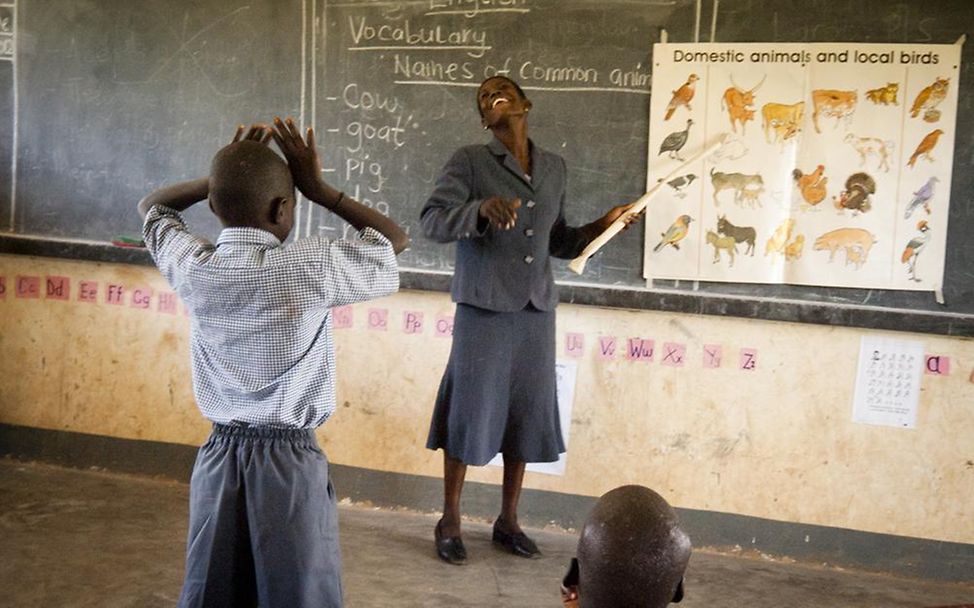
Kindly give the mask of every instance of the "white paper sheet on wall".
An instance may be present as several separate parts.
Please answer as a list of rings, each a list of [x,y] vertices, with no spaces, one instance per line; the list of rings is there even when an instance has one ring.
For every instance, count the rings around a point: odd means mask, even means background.
[[[961,44],[795,43],[654,44],[648,158],[647,189],[667,180],[646,211],[644,273],[647,279],[691,280],[937,291],[942,284],[946,254],[954,141],[966,137],[957,130]],[[725,132],[733,137],[717,152],[668,177],[671,172]]]
[[[566,449],[566,453],[561,454],[558,461],[550,463],[529,463],[526,467],[527,471],[542,473],[553,475],[564,476],[566,468],[566,460],[569,438],[577,372],[577,362],[569,360],[557,360],[556,365],[556,387],[558,398],[561,430]],[[499,453],[487,464],[491,466],[504,466],[502,457]]]
[[[853,422],[913,429],[916,423],[924,351],[922,342],[866,336],[862,338],[853,408]]]

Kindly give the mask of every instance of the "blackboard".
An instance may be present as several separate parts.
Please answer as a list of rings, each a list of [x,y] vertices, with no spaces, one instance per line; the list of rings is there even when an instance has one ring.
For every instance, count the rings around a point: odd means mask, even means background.
[[[231,137],[236,123],[284,112],[297,113],[300,101],[302,0],[269,0],[262,2],[198,2],[159,0],[91,0],[17,0],[17,54],[13,61],[17,71],[17,176],[13,225],[14,232],[61,238],[106,241],[119,234],[140,234],[139,218],[131,212],[141,197],[159,184],[204,175],[216,148]],[[191,214],[203,230],[214,234],[219,225],[202,207]]]
[[[13,164],[15,139],[14,135],[15,127],[14,65],[13,61],[15,41],[14,34],[15,13],[13,6],[0,6],[0,210],[10,210],[13,185]],[[0,217],[0,230],[12,228],[9,215]]]
[[[319,68],[316,124],[330,132],[325,163],[354,194],[387,209],[405,209],[399,218],[409,225],[413,246],[401,256],[402,267],[449,273],[453,268],[453,247],[425,241],[418,232],[418,215],[443,165],[458,147],[491,139],[482,129],[474,101],[477,87],[485,77],[500,73],[517,80],[534,104],[528,131],[536,143],[563,156],[570,170],[566,211],[568,222],[577,225],[593,221],[613,205],[633,200],[645,191],[646,139],[652,44],[666,27],[676,36],[688,37],[694,24],[694,2],[515,0],[501,2],[430,0],[405,3],[346,2],[327,5],[322,17],[324,58]],[[589,266],[584,280],[604,285],[641,285],[641,237],[636,232],[616,242]],[[315,209],[309,226],[332,232],[340,225]],[[562,263],[557,270],[558,279],[573,278]]]
[[[16,55],[0,61],[0,227],[0,251],[18,251],[8,243],[24,235],[55,243],[74,241],[104,242],[116,235],[140,232],[134,202],[159,184],[204,174],[212,154],[239,124],[288,113],[317,129],[326,178],[407,226],[413,245],[400,259],[408,285],[442,290],[453,265],[453,247],[430,243],[419,234],[418,215],[440,168],[458,146],[488,140],[473,105],[476,86],[487,74],[506,73],[520,82],[534,102],[529,133],[537,143],[565,157],[569,170],[567,220],[575,225],[590,221],[614,204],[635,199],[645,188],[647,118],[653,46],[665,28],[671,42],[708,40],[713,26],[716,41],[843,41],[952,43],[974,23],[974,3],[958,0],[906,4],[874,0],[702,0],[660,0],[281,0],[233,1],[16,0]],[[930,294],[805,287],[658,282],[647,292],[641,270],[642,231],[629,231],[592,260],[581,278],[555,265],[567,301],[907,329],[902,319],[923,318],[918,330],[970,335],[974,330],[974,242],[964,236],[974,227],[974,117],[974,48],[964,49],[944,293],[948,306],[938,306]],[[341,235],[346,227],[319,208],[303,204],[297,234]],[[212,237],[220,227],[202,205],[188,213],[191,225]],[[79,256],[78,242],[63,250]]]

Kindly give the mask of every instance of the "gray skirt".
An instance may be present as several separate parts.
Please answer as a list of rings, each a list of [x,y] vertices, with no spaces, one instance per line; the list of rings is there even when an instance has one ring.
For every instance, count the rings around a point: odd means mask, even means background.
[[[464,304],[457,304],[451,354],[438,391],[427,443],[429,450],[443,448],[448,455],[470,465],[484,465],[500,452],[508,459],[527,462],[554,462],[565,449],[560,427],[556,389],[555,358],[555,311],[540,311],[531,306],[517,312],[495,312]]]

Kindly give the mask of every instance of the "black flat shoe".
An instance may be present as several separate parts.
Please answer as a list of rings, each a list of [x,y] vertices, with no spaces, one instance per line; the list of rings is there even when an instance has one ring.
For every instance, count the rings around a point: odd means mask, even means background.
[[[492,541],[506,550],[520,557],[529,558],[540,557],[541,553],[537,546],[527,535],[522,532],[511,534],[504,531],[499,528],[496,521],[493,527]]]
[[[461,537],[443,537],[441,530],[441,525],[442,521],[438,521],[435,530],[434,535],[437,554],[442,560],[453,565],[464,565],[467,560],[467,555]]]

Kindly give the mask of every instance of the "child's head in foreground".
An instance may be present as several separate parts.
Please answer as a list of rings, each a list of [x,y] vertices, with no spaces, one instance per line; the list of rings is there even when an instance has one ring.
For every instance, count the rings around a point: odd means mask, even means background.
[[[584,524],[577,547],[577,585],[578,605],[584,608],[661,608],[672,602],[679,602],[683,596],[683,577],[691,552],[691,544],[688,536],[681,528],[675,512],[659,494],[643,486],[629,485],[614,489],[601,497]]]

